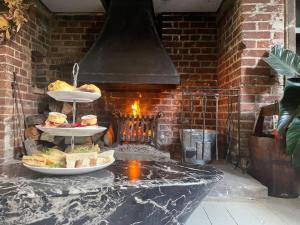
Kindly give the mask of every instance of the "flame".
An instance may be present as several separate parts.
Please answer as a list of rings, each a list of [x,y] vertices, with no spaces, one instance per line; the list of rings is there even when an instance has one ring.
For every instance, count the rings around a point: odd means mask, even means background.
[[[132,112],[135,118],[136,117],[138,116],[139,117],[141,116],[140,103],[139,105],[140,101],[139,100],[135,100],[131,107],[132,108]]]

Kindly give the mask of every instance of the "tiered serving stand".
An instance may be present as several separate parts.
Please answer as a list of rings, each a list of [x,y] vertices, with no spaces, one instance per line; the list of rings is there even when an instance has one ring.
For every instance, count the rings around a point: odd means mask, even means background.
[[[96,93],[77,91],[51,91],[46,93],[57,101],[68,102],[73,102],[73,125],[76,121],[76,103],[87,103],[92,102],[96,100],[101,97],[101,93]],[[71,145],[72,151],[74,148],[74,136],[91,136],[95,134],[100,133],[106,130],[106,127],[96,126],[81,127],[67,128],[60,127],[56,128],[46,127],[38,124],[37,128],[42,131],[50,134],[54,136],[71,136]],[[47,174],[64,175],[82,174],[98,170],[108,166],[114,162],[114,160],[108,163],[92,167],[84,168],[57,168],[39,167],[35,167],[24,164],[24,166],[34,171]],[[79,66],[76,62],[73,67],[73,85],[76,89],[77,85],[77,79],[79,70]],[[113,152],[104,152],[103,154],[113,154]]]

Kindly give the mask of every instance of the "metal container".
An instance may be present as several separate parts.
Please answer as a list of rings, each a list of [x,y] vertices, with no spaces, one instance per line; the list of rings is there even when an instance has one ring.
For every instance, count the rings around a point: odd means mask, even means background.
[[[196,142],[197,159],[198,160],[203,160],[207,162],[207,161],[211,161],[212,157],[210,156],[212,155],[211,142],[200,142]],[[204,145],[202,144],[204,143]]]
[[[206,130],[198,129],[182,129],[180,133],[180,141],[181,139],[183,158],[184,162],[188,163],[197,164],[205,164],[211,161],[213,157],[214,150],[216,149],[216,136],[217,132],[214,130]]]

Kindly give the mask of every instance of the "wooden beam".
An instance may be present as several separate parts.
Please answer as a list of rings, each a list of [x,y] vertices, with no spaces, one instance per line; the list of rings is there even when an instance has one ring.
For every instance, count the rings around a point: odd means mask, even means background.
[[[296,51],[296,29],[295,31],[296,25],[296,0],[285,0],[285,43],[285,47],[293,51]]]

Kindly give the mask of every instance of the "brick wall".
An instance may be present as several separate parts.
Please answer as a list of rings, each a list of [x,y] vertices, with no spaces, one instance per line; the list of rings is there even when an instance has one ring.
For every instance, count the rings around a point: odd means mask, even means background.
[[[271,45],[275,43],[283,43],[284,13],[284,0],[237,0],[229,10],[224,15],[210,13],[168,13],[160,16],[163,43],[177,68],[181,76],[181,84],[177,89],[165,90],[159,93],[148,92],[142,93],[141,105],[143,111],[152,114],[162,111],[166,114],[161,120],[160,132],[161,144],[177,156],[180,151],[178,130],[181,126],[182,119],[179,110],[184,109],[183,125],[190,125],[190,116],[189,111],[190,107],[188,99],[181,100],[181,92],[183,88],[215,87],[224,88],[237,88],[241,91],[242,145],[243,155],[248,156],[247,138],[251,132],[255,117],[255,113],[261,105],[270,103],[279,97],[282,89],[282,82],[272,75],[271,70],[261,60]],[[3,81],[0,87],[1,96],[0,117],[1,152],[9,152],[13,145],[12,106],[11,83],[13,70],[18,73],[27,114],[36,113],[37,105],[39,96],[32,93],[32,86],[43,88],[51,81],[58,79],[70,81],[72,65],[80,60],[95,40],[103,25],[105,15],[51,15],[47,13],[40,14],[36,9],[31,14],[29,23],[24,27],[14,40],[0,47],[0,74]],[[86,113],[97,113],[105,116],[108,111],[118,110],[128,112],[133,101],[138,98],[139,94],[134,92],[114,92],[104,91],[103,98],[94,104],[78,106],[84,109]],[[201,99],[194,99],[193,104],[197,111],[193,115],[192,127],[200,128],[202,123],[201,110]],[[224,141],[227,100],[220,101],[221,135]],[[208,125],[213,129],[215,117],[215,106],[210,104]]]
[[[177,14],[165,14],[160,17],[162,24],[162,34],[163,42],[171,58],[176,66],[178,71],[181,75],[181,86],[174,90],[166,90],[160,93],[142,93],[141,106],[144,113],[153,114],[163,111],[164,116],[160,121],[159,138],[159,142],[162,146],[161,147],[170,151],[176,156],[180,153],[179,136],[179,129],[181,128],[182,120],[180,112],[182,108],[186,111],[189,111],[189,101],[185,100],[181,106],[181,91],[183,87],[190,88],[202,86],[211,87],[216,87],[216,27],[214,14]],[[127,94],[121,93],[106,93],[103,101],[108,103],[107,108],[109,111],[117,108],[119,111],[130,111],[130,106],[137,97],[136,93]],[[191,121],[191,115],[186,112],[183,119],[188,128],[190,121],[195,129],[199,128],[202,123],[199,112],[201,103],[199,99],[195,99],[193,102],[196,111],[193,115],[193,121]],[[210,127],[214,126],[213,118],[215,117],[214,112],[209,112],[210,120],[207,122]]]
[[[74,62],[79,62],[84,55],[93,43],[100,32],[104,21],[104,17],[103,13],[98,15],[82,15],[64,16],[58,15],[54,16],[52,21],[51,40],[51,46],[48,57],[49,63],[49,74],[47,77],[47,83],[54,80],[58,79],[71,80],[71,73]]]
[[[32,73],[39,64],[33,65],[32,62],[32,53],[46,53],[49,46],[49,37],[48,39],[49,27],[47,15],[37,12],[39,11],[35,9],[30,12],[30,19],[29,21],[12,40],[0,45],[0,75],[1,79],[0,90],[0,102],[1,100],[0,109],[0,156],[7,158],[12,158],[14,147],[20,146],[21,141],[20,136],[16,132],[16,118],[13,106],[12,88],[11,84],[13,80],[13,72],[17,72],[17,80],[19,84],[24,110],[26,115],[35,114],[37,111],[38,98],[39,100],[40,96],[34,93],[34,79],[35,75]]]
[[[269,67],[262,61],[261,57],[266,56],[269,49],[273,44],[284,43],[284,0],[239,0],[219,19],[218,26],[218,75],[219,87],[234,88],[240,89],[241,93],[241,154],[246,157],[249,155],[248,148],[248,138],[251,133],[257,113],[262,105],[270,104],[279,99],[282,91],[282,81],[277,79],[272,73]]]

